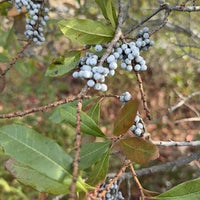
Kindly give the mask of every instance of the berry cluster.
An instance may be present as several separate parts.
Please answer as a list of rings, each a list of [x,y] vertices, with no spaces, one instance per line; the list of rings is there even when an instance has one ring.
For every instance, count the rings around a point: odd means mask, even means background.
[[[147,27],[145,27],[141,30],[140,30],[137,36],[136,46],[141,50],[148,50],[152,45],[153,47],[153,41],[152,41],[148,38],[150,37],[149,32],[149,28]]]
[[[124,198],[121,192],[119,191],[117,190],[119,190],[119,186],[118,186],[117,182],[113,184],[106,193],[105,197],[102,199],[101,197],[101,200],[124,200]],[[100,187],[99,193],[105,189],[107,184],[108,183],[103,183]]]
[[[131,100],[132,96],[129,92],[124,92],[119,98],[122,103],[126,103],[127,102],[130,100]]]
[[[44,6],[42,2],[40,3],[35,3],[35,1],[29,0],[13,0],[18,11],[20,12],[22,11],[22,7],[25,7],[28,12],[28,15],[26,21],[26,29],[25,33],[24,33],[27,39],[32,40],[35,44],[40,45],[41,45],[41,43],[45,41],[45,38],[43,32],[43,26],[45,26],[48,19],[48,15],[49,9],[45,7]]]
[[[87,84],[89,87],[93,87],[96,90],[103,91],[103,92],[107,91],[107,85],[103,82],[105,82],[105,77],[109,75],[112,75],[112,71],[108,68],[97,64],[98,62],[99,57],[96,54],[87,52],[85,57],[81,57],[79,64],[79,71],[75,71],[73,74],[73,77],[76,78],[82,78],[87,79]],[[103,50],[103,47],[100,45],[96,45],[94,48],[96,52],[99,52]]]
[[[134,120],[134,124],[130,127],[130,129],[136,136],[141,137],[143,135],[144,131],[144,126],[142,120],[139,115],[136,115],[136,116]]]
[[[118,42],[112,50],[112,53],[108,56],[106,60],[103,64],[103,66],[98,65],[101,56],[97,56],[102,53],[103,49],[102,45],[98,44],[94,46],[94,53],[90,52],[87,52],[85,57],[81,57],[79,64],[79,69],[73,73],[73,78],[82,78],[87,80],[87,85],[95,89],[103,92],[107,91],[107,85],[104,83],[107,76],[115,76],[115,71],[118,67],[119,64],[122,69],[129,71],[134,71],[138,72],[147,70],[146,62],[145,62],[144,58],[140,55],[140,51],[147,49],[154,43],[149,39],[149,32],[148,34],[149,29],[145,26],[138,34],[136,42],[124,43],[120,43]],[[123,100],[127,102],[126,98],[130,98],[128,96]]]
[[[121,65],[121,68],[126,70],[128,71],[132,71],[134,70],[138,72],[139,71],[143,71],[147,70],[146,62],[142,56],[140,56],[140,50],[137,46],[135,42],[132,42],[128,43],[124,43],[120,45],[116,45],[119,47],[115,48],[113,55],[117,55],[117,56],[121,62],[120,67]]]

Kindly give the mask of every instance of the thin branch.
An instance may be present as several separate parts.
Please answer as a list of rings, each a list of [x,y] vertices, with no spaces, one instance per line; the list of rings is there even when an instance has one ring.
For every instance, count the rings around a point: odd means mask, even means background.
[[[160,5],[159,8],[158,8],[151,14],[145,18],[137,24],[131,27],[125,34],[126,35],[130,34],[133,31],[138,28],[160,12],[164,10],[165,10],[169,13],[168,14],[173,11],[186,12],[199,12],[200,10],[200,6],[189,6],[185,7],[179,6],[172,6],[167,3],[164,3]]]
[[[136,185],[137,185],[140,192],[141,198],[141,200],[144,200],[144,196],[145,197],[143,192],[143,188],[139,181],[137,177],[137,175],[132,164],[129,165],[129,166],[131,170],[131,172],[133,176],[133,178],[136,183]]]
[[[21,49],[19,52],[17,52],[16,56],[12,58],[12,60],[10,62],[8,67],[0,74],[0,79],[3,75],[4,77],[8,71],[12,68],[13,68],[15,64],[19,59],[22,55],[23,53],[26,49],[31,43],[31,41],[28,41]]]
[[[170,170],[175,167],[179,167],[183,165],[187,164],[195,160],[196,160],[200,159],[200,151],[197,152],[192,154],[188,156],[184,156],[178,160],[172,161],[173,162],[168,162],[164,164],[159,165],[150,167],[148,168],[144,168],[136,171],[137,176],[149,175],[150,174],[161,172],[165,172]],[[127,179],[131,179],[132,177],[132,173],[123,173],[121,177],[119,177],[123,179],[123,180]],[[110,177],[114,177],[116,175],[113,173],[111,173],[106,176]]]
[[[186,118],[178,120],[177,120],[174,122],[175,124],[183,122],[200,122],[200,117],[193,117],[191,118]]]
[[[154,35],[153,34],[161,29],[166,25],[168,21],[168,17],[170,13],[170,11],[169,13],[167,9],[165,12],[165,15],[162,21],[158,27],[150,33],[150,35]]]
[[[149,120],[151,120],[150,112],[147,104],[146,97],[143,87],[142,80],[140,74],[137,72],[135,73],[137,78],[138,83],[141,96],[144,108],[145,112],[146,110],[146,115]]]
[[[151,141],[152,143],[158,146],[167,146],[165,147],[174,146],[200,146],[200,141],[185,141],[181,142],[173,141],[169,140],[171,141]],[[200,122],[200,119],[199,120]]]
[[[200,10],[200,6],[184,6],[186,7],[178,6],[169,6],[169,10],[172,11],[188,12],[199,12]]]
[[[78,172],[80,156],[81,138],[81,132],[80,128],[81,120],[80,114],[82,109],[82,99],[83,98],[79,97],[77,106],[76,121],[76,128],[75,145],[75,153],[73,163],[73,173],[72,184],[70,185],[70,189],[69,200],[75,200],[76,198],[76,185],[78,177]]]
[[[188,96],[186,97],[182,97],[182,100],[178,102],[178,103],[173,106],[172,106],[168,109],[168,113],[170,113],[174,111],[178,108],[185,104],[185,102],[189,100],[191,98],[195,96],[200,95],[200,90],[199,90],[195,92],[194,92]]]
[[[152,14],[145,18],[137,24],[130,28],[125,34],[126,35],[130,34],[131,32],[138,28],[142,25],[148,21],[153,17],[159,13],[161,11],[165,9],[166,9],[165,6],[166,5],[168,4],[163,4],[163,7],[161,4],[160,7],[155,10]]]
[[[8,119],[12,118],[21,117],[34,113],[39,112],[43,112],[51,108],[56,107],[60,105],[68,103],[74,101],[78,99],[78,96],[70,96],[72,97],[68,97],[64,99],[51,103],[48,104],[44,106],[36,107],[28,109],[23,111],[19,111],[7,114],[4,114],[0,115],[0,119]],[[89,96],[85,96],[84,98],[90,98]]]

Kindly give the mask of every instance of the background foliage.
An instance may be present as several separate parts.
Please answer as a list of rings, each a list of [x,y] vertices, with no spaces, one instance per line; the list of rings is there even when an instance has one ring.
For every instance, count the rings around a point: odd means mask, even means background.
[[[187,104],[179,108],[169,115],[166,115],[169,107],[177,103],[183,95],[187,96],[200,89],[199,44],[199,12],[190,13],[174,12],[169,16],[166,26],[153,34],[151,38],[155,44],[151,50],[144,53],[149,68],[147,72],[142,74],[143,82],[152,118],[151,122],[145,118],[145,114],[143,113],[144,120],[149,133],[154,140],[175,140],[179,141],[200,139],[200,125],[199,121],[174,123],[179,119],[197,116],[195,112],[200,110],[200,99],[198,95],[189,100],[189,105]],[[57,1],[49,0],[51,10],[50,17],[46,30],[46,41],[42,46],[38,47],[33,45],[24,52],[23,59],[17,61],[16,66],[8,73],[6,77],[4,90],[1,94],[0,107],[0,113],[2,114],[47,104],[55,101],[70,95],[77,95],[85,83],[81,80],[74,80],[71,76],[71,72],[60,77],[50,77],[55,71],[54,66],[57,60],[61,61],[61,67],[70,61],[63,59],[63,56],[68,55],[67,50],[82,48],[79,44],[64,37],[62,33],[66,31],[60,31],[59,26],[62,27],[62,21],[58,25],[58,21],[75,17],[97,20],[103,20],[103,16],[107,18],[111,20],[114,27],[116,19],[110,16],[104,11],[103,15],[94,1],[81,1],[80,5],[77,1]],[[1,126],[10,124],[14,122],[20,126],[25,124],[42,134],[43,136],[47,136],[55,141],[65,149],[68,154],[72,151],[75,131],[73,122],[69,122],[70,118],[66,119],[70,124],[70,127],[65,121],[59,124],[55,123],[58,118],[55,109],[51,111],[34,114],[21,118],[0,120]],[[6,67],[5,63],[12,59],[20,48],[22,43],[24,25],[22,22],[25,16],[13,13],[12,6],[6,4],[0,4],[0,10],[1,14],[0,19],[0,62],[2,70]],[[199,177],[199,161],[194,161],[190,165],[181,167],[168,171],[140,177],[143,187],[161,193],[178,184],[191,179]],[[43,198],[36,191],[19,183],[3,168],[5,161],[9,158],[0,150],[0,199],[16,200],[21,199],[34,199]],[[128,91],[135,97],[140,99],[140,95],[135,75],[120,69],[117,74],[108,80],[109,93],[120,95],[123,91]],[[121,106],[116,99],[107,98],[99,102],[101,110],[99,124],[102,130],[97,130],[97,135],[102,131],[111,134],[113,122],[117,117],[118,112]],[[159,4],[155,1],[144,1],[131,1],[129,8],[127,23],[123,28],[125,31],[145,17],[149,15]],[[160,155],[159,159],[147,164],[136,164],[135,167],[137,169],[163,163],[170,161],[175,160],[183,155],[194,152],[197,147],[159,147]],[[159,25],[163,16],[161,12],[145,24],[152,30]],[[122,162],[114,156],[111,156],[110,160],[109,173],[117,170]],[[73,113],[77,112],[72,107],[68,107],[69,111],[61,108],[61,112]],[[173,5],[179,5],[182,1],[167,1]],[[90,102],[89,106],[83,106],[83,110],[88,111],[92,105]],[[126,183],[122,183],[121,189],[126,192]],[[18,166],[19,170],[23,167],[12,161],[12,164]],[[92,41],[87,42],[91,44],[96,43],[97,37]],[[82,163],[81,168],[87,168],[86,163]],[[94,91],[89,91],[90,96],[96,94]],[[132,37],[136,37],[137,31],[134,31]],[[59,76],[67,72],[61,70]],[[107,158],[100,149],[100,151],[106,160]],[[117,1],[113,1],[115,6],[117,6]],[[137,192],[133,190],[133,196]],[[47,198],[51,199],[54,197],[50,196]],[[93,179],[88,182],[95,182]],[[87,141],[87,137],[83,138]]]

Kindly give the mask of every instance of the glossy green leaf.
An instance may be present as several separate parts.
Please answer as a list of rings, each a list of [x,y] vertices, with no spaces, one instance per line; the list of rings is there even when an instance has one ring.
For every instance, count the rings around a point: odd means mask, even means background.
[[[99,160],[95,165],[91,173],[90,174],[89,178],[87,182],[88,183],[92,185],[96,185],[98,183],[102,180],[104,180],[107,174],[109,165],[109,157],[110,151],[107,151]]]
[[[101,10],[103,15],[105,18],[105,19],[109,20],[113,27],[115,27],[117,22],[116,12],[112,2],[112,0],[95,0],[96,4],[97,3]]]
[[[97,160],[99,160],[106,151],[108,151],[109,148],[111,144],[110,140],[105,142],[97,142],[84,144],[81,149],[80,156],[80,163],[79,168],[81,169],[85,169],[89,167],[94,164]]]
[[[59,57],[54,60],[49,66],[46,71],[46,76],[50,76],[54,77],[61,76],[67,73],[73,69],[78,65],[80,57],[80,51],[73,51],[69,52],[66,53],[65,57]]]
[[[125,134],[132,125],[135,117],[137,113],[139,102],[136,100],[130,100],[130,101],[126,103],[124,107],[122,108],[117,116],[117,117],[114,123],[114,127],[113,134],[117,136],[121,134]]]
[[[59,26],[64,35],[71,39],[83,44],[94,44],[103,43],[111,41],[114,35],[114,29],[100,22],[91,20],[89,19],[81,19],[71,18],[73,19],[62,20],[59,22]]]
[[[61,108],[56,110],[56,114],[52,115],[50,118],[50,120],[54,121],[55,123],[57,119],[58,124],[59,123],[63,121],[67,121],[68,123],[74,127],[76,127],[76,114],[77,110],[76,107],[73,107],[69,105],[64,108],[66,109]],[[81,114],[81,133],[82,131],[85,135],[86,134],[98,137],[103,137],[105,136],[93,119],[86,114],[86,113],[82,111]]]
[[[141,138],[136,137],[132,137],[132,138],[121,139],[120,141],[120,145],[123,152],[126,156],[129,159],[139,164],[143,164],[155,159],[158,158],[159,154],[159,150],[158,150],[157,146],[152,143]]]
[[[89,111],[87,113],[95,122],[96,123],[98,124],[100,116],[100,103],[99,102],[95,104],[89,109]]]
[[[200,198],[200,178],[196,179],[182,183],[174,187],[166,192],[165,192],[161,194],[154,199],[159,200],[199,200]]]
[[[10,125],[0,128],[0,145],[8,155],[9,155],[19,162],[30,167],[35,170],[55,180],[62,181],[65,176],[70,176],[70,171],[69,173],[71,167],[72,159],[61,147],[52,140],[43,136],[39,134],[35,131],[30,128],[25,127],[20,125]]]

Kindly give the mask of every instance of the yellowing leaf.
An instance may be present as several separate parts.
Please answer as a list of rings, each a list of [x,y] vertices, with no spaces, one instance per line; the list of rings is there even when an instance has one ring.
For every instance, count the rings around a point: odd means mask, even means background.
[[[135,137],[131,137],[133,138],[128,138],[120,140],[120,145],[123,152],[126,156],[129,159],[139,164],[143,164],[155,159],[158,158],[159,154],[159,152],[157,146],[152,143],[141,138]]]
[[[139,102],[136,100],[130,100],[130,101],[125,104],[125,105],[120,111],[114,123],[114,127],[113,134],[117,136],[121,134],[122,134],[126,133],[133,123],[135,117],[138,109]]]

